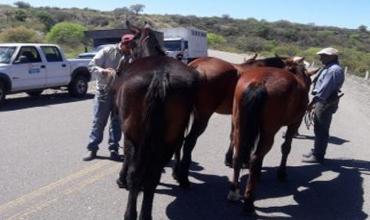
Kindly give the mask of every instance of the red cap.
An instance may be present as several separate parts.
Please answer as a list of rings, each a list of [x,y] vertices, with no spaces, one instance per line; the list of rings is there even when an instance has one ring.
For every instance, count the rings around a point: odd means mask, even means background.
[[[123,43],[127,43],[131,41],[132,39],[133,41],[134,35],[132,34],[124,34],[121,38],[121,42]]]

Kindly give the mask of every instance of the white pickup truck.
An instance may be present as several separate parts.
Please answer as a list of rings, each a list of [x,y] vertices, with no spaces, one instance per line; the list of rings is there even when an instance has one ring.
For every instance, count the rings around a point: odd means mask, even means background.
[[[71,96],[80,98],[86,95],[91,75],[87,67],[89,60],[83,59],[77,59],[67,60],[59,46],[52,44],[15,43],[0,44],[0,107],[5,100],[6,95],[12,93],[25,92],[31,96],[37,96],[41,94],[44,89],[51,88],[56,88],[67,87]]]

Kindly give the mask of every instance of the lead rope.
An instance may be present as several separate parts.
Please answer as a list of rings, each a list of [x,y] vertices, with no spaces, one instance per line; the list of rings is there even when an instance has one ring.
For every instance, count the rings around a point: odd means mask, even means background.
[[[314,111],[306,111],[304,118],[304,121],[307,128],[309,131],[309,129],[314,123],[313,118],[314,120]]]

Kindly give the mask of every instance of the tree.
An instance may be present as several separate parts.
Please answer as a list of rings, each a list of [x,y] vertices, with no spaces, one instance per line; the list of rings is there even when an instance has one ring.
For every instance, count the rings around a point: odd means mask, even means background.
[[[25,11],[23,10],[17,10],[15,13],[15,19],[18,21],[23,22],[27,19],[27,15]]]
[[[145,6],[146,5],[140,4],[136,4],[132,5],[129,7],[131,11],[132,11],[137,15],[144,10]]]
[[[42,23],[44,24],[45,28],[46,31],[48,32],[55,23],[56,23],[52,16],[47,12],[45,11],[41,11],[37,13],[36,16],[41,22]]]
[[[31,5],[28,3],[22,1],[19,1],[12,3],[17,6],[19,8],[26,9],[31,8]]]
[[[363,25],[360,25],[358,28],[359,31],[362,32],[367,32],[367,26]]]
[[[47,35],[46,38],[48,42],[51,42],[71,47],[71,48],[80,46],[83,44],[84,40],[84,32],[86,29],[85,27],[81,25],[76,23],[66,22],[62,22],[53,26],[50,31]]]
[[[20,26],[18,27],[5,29],[5,30],[1,32],[0,37],[0,41],[2,42],[13,43],[17,42],[24,43],[37,43],[42,42],[42,36],[40,36],[40,34],[33,30],[25,27],[24,26]]]

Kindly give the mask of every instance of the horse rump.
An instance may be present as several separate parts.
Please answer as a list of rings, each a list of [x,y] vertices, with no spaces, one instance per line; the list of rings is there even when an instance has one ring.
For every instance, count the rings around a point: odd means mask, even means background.
[[[238,161],[234,161],[235,165],[241,166],[242,162],[248,163],[250,156],[250,154],[254,147],[257,139],[260,132],[261,126],[261,116],[263,112],[264,106],[267,96],[267,92],[266,87],[262,84],[251,83],[243,92],[241,98],[240,102],[239,119],[239,127],[237,127],[239,135],[236,143],[240,143],[239,148],[236,152],[240,153]]]

